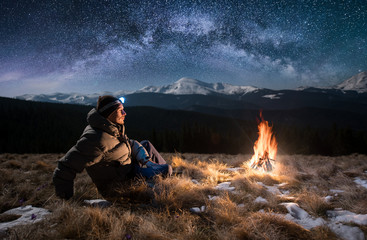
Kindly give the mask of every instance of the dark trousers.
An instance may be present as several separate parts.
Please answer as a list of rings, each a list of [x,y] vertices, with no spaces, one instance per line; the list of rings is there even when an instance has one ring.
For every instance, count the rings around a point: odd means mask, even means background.
[[[142,146],[145,148],[152,160],[154,162],[158,164],[166,164],[166,162],[163,158],[151,143],[150,141],[146,140],[145,140],[141,142]]]

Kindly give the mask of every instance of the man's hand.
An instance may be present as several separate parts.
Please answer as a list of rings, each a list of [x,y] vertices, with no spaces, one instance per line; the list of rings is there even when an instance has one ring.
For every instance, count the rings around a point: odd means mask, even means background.
[[[73,196],[73,183],[72,181],[68,181],[58,178],[54,178],[53,181],[55,187],[55,191],[57,196],[62,199],[68,200],[69,199]]]

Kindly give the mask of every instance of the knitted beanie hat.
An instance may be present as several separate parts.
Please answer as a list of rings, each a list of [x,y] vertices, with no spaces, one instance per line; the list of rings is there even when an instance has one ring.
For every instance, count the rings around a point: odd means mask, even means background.
[[[97,110],[102,116],[106,118],[113,112],[117,109],[122,102],[117,98],[109,95],[105,95],[107,96],[99,96],[97,104]]]

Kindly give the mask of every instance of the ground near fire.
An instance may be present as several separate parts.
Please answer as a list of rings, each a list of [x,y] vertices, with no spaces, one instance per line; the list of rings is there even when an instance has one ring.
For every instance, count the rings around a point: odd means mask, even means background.
[[[277,155],[277,146],[276,141],[267,122],[263,119],[259,125],[259,136],[254,145],[254,155],[194,154],[167,153],[162,155],[175,169],[174,176],[164,179],[159,177],[148,183],[139,179],[135,184],[120,189],[121,195],[112,201],[103,200],[85,172],[77,176],[75,184],[75,195],[71,201],[63,201],[56,198],[51,180],[56,161],[63,154],[0,154],[0,178],[1,182],[0,211],[0,236],[6,239],[365,239],[367,232],[367,155],[355,155],[335,157],[295,155]]]

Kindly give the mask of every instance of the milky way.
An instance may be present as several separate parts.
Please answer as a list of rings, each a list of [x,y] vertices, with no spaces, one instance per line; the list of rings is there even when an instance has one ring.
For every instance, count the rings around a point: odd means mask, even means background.
[[[0,25],[0,96],[12,96],[29,93],[74,92],[84,93],[123,90],[135,90],[147,85],[162,85],[171,83],[183,77],[188,77],[207,82],[223,82],[239,85],[249,85],[275,89],[294,88],[300,86],[327,86],[336,84],[360,72],[367,70],[367,1],[320,0],[258,1],[104,1],[22,1],[2,0],[0,4],[1,21]]]

